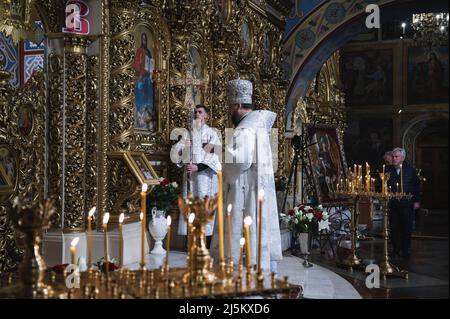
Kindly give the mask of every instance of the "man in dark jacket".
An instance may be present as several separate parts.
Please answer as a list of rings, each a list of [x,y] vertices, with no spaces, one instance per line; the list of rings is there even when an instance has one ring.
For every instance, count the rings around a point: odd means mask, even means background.
[[[401,175],[403,175],[403,192],[407,194],[411,194],[413,198],[399,200],[395,199],[391,200],[389,206],[390,211],[389,216],[391,239],[393,250],[393,256],[401,256],[405,259],[409,258],[411,243],[411,236],[415,210],[420,208],[420,185],[415,168],[405,162],[406,154],[405,150],[401,148],[397,148],[392,151],[392,166],[387,169],[390,174],[390,178],[388,181],[388,188],[393,192],[401,192],[402,188]]]

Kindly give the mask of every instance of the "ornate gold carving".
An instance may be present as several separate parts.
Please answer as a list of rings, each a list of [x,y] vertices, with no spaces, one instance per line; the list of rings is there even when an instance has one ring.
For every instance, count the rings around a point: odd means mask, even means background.
[[[5,104],[0,105],[7,121],[0,131],[0,144],[8,144],[13,150],[17,157],[18,168],[16,172],[17,176],[17,184],[16,193],[20,194],[35,202],[40,201],[44,195],[44,185],[45,165],[44,161],[45,151],[45,127],[46,93],[45,80],[43,74],[40,72],[34,75],[28,82],[26,86],[16,91],[2,87],[0,91],[9,91]],[[16,245],[14,238],[14,234],[6,217],[6,215],[4,203],[0,202],[0,237],[0,272],[10,270],[16,267],[21,255],[21,251]],[[20,127],[20,116],[22,108],[26,108],[30,111],[32,115],[30,119],[32,134],[21,134]]]
[[[169,77],[168,70],[164,70],[163,66],[169,64],[170,48],[170,35],[160,8],[153,7],[149,5],[140,5],[136,2],[128,3],[126,10],[121,3],[113,1],[111,9],[111,32],[110,55],[110,100],[111,106],[109,120],[109,132],[111,137],[110,144],[111,150],[139,149],[144,140],[147,150],[157,151],[161,148],[165,150],[169,133],[169,93],[168,89]],[[156,85],[159,119],[159,132],[151,132],[134,129],[134,93],[135,74],[132,68],[135,47],[134,31],[138,26],[145,26],[151,30],[157,44],[156,65],[160,66],[162,72]]]
[[[86,118],[87,96],[87,54],[79,53],[85,50],[79,50],[79,45],[88,45],[82,36],[79,40],[74,36],[65,38],[65,42],[66,50],[64,59],[65,61],[65,79],[64,134],[63,132],[64,158],[64,195],[63,200],[64,222],[64,231],[77,231],[84,230],[84,213],[86,212],[85,199],[86,190],[85,186],[86,174]]]
[[[87,62],[87,97],[86,120],[86,145],[85,182],[86,191],[85,198],[85,206],[88,211],[92,206],[97,206],[98,188],[98,155],[97,151],[98,143],[97,143],[99,132],[99,90],[99,60],[98,56],[89,56]]]
[[[346,125],[345,108],[345,98],[340,81],[340,54],[338,50],[326,61],[315,80],[311,84],[310,88],[305,97],[300,99],[298,103],[294,114],[294,118],[301,119],[307,122],[314,122],[331,125],[338,128],[340,134],[343,134]]]
[[[97,152],[98,166],[98,194],[96,216],[93,221],[101,219],[107,207],[108,187],[108,160],[107,155],[109,147],[109,113],[110,97],[109,92],[110,82],[110,56],[109,52],[110,48],[110,0],[102,0],[101,5],[101,30],[102,34],[99,41],[100,43],[100,62],[99,101],[100,113],[99,111],[98,125],[99,131]],[[97,224],[97,228],[102,225]]]
[[[54,221],[53,228],[61,228],[61,218],[62,190],[61,186],[62,176],[63,154],[62,146],[63,114],[63,100],[64,96],[63,87],[64,80],[63,79],[64,70],[63,57],[51,54],[48,59],[49,96],[48,115],[49,119],[48,134],[48,164],[47,173],[48,193],[56,198],[55,204],[56,210]]]

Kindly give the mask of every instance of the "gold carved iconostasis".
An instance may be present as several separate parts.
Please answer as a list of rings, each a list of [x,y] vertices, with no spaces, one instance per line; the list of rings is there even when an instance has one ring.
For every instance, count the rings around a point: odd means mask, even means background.
[[[170,132],[177,127],[186,127],[191,115],[191,107],[201,103],[211,108],[208,125],[222,130],[229,126],[225,92],[226,82],[238,77],[251,80],[254,85],[254,103],[256,109],[270,109],[278,114],[276,126],[284,132],[284,106],[286,83],[282,81],[282,57],[280,53],[284,21],[289,9],[289,1],[220,1],[216,0],[180,1],[145,1],[93,0],[85,2],[94,9],[90,18],[92,32],[89,36],[61,33],[64,21],[64,7],[60,2],[51,0],[45,3],[33,2],[46,34],[45,72],[35,75],[29,83],[18,91],[7,87],[7,81],[2,80],[0,89],[8,93],[2,103],[10,105],[12,109],[2,109],[0,144],[2,167],[0,171],[2,208],[0,218],[0,272],[16,267],[18,258],[11,256],[14,251],[18,252],[4,209],[6,200],[18,195],[30,194],[36,202],[48,196],[55,196],[58,213],[54,221],[52,231],[73,234],[84,232],[88,210],[95,205],[94,227],[99,227],[98,222],[106,211],[111,214],[111,223],[116,223],[121,212],[125,213],[125,223],[139,221],[139,194],[141,186],[137,175],[150,172],[147,180],[156,182],[160,176],[180,181],[181,172],[170,163],[170,148],[176,141],[170,140]],[[138,158],[140,162],[127,162],[127,158]],[[284,163],[280,160],[279,169],[283,173]],[[147,163],[144,170],[138,166],[143,162]],[[284,146],[280,145],[280,152],[284,155]]]

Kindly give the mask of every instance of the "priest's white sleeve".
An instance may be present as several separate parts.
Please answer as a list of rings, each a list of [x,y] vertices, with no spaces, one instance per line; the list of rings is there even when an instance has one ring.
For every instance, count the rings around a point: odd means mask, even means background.
[[[228,183],[234,183],[242,173],[249,169],[255,161],[256,157],[255,151],[256,149],[256,137],[255,130],[251,128],[239,128],[234,131],[232,142],[230,140],[225,149],[225,159],[224,170],[227,174],[226,178]]]

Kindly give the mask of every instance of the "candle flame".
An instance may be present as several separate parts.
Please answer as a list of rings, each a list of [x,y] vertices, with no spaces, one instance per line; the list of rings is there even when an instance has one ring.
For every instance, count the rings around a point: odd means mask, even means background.
[[[252,223],[252,218],[250,216],[246,216],[248,217],[245,217],[244,222],[245,225],[250,226]]]
[[[119,223],[122,224],[124,220],[124,216],[125,218],[124,213],[121,213],[119,217]]]
[[[231,213],[232,208],[232,204],[229,204],[227,208],[227,212],[230,213]]]
[[[240,241],[240,246],[244,246],[245,244],[245,238],[241,238]]]
[[[79,237],[75,237],[71,242],[71,246],[73,247],[76,247],[79,241]]]
[[[94,214],[96,210],[96,208],[94,205],[93,209],[92,207],[88,214],[89,217],[92,217]]]
[[[195,214],[193,213],[192,212],[189,216],[188,220],[189,224],[192,224],[195,218]]]
[[[260,190],[259,193],[259,200],[262,200],[265,194],[264,190]]]
[[[110,215],[109,213],[105,213],[103,217],[103,224],[107,224],[109,220]]]
[[[167,226],[170,227],[171,225],[171,221],[172,223],[171,218],[171,217],[170,214],[167,218]]]
[[[145,183],[143,184],[142,185],[142,192],[146,193],[148,189],[148,185]]]
[[[218,163],[217,167],[218,171],[222,171],[222,167],[221,163]]]
[[[140,220],[142,221],[143,220],[143,216],[144,216],[142,212],[140,214]]]

